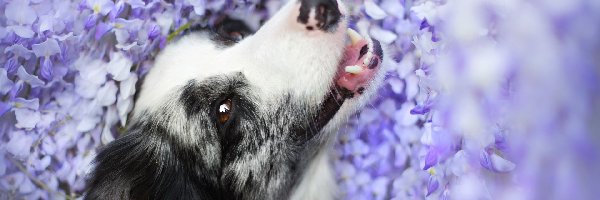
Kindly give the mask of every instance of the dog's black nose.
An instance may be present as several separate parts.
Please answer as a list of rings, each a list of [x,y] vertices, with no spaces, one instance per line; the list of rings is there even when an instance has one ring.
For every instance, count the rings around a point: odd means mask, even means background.
[[[339,22],[342,14],[341,13],[338,6],[337,0],[299,0],[301,4],[300,11],[297,21],[301,23],[306,25],[307,30],[312,30],[316,28],[325,31],[332,31],[336,26]],[[311,13],[314,13],[314,19],[311,20]],[[315,24],[309,24],[313,20],[317,23]]]

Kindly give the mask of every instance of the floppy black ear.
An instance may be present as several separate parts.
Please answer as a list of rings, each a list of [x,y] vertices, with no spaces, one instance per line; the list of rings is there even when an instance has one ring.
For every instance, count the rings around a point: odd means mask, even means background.
[[[133,126],[131,132],[112,142],[100,151],[95,160],[95,167],[88,180],[87,191],[85,198],[90,200],[94,199],[214,199],[215,183],[200,176],[189,168],[197,168],[193,160],[182,161],[178,156],[177,149],[168,137],[165,129],[153,123],[146,123],[146,126]]]

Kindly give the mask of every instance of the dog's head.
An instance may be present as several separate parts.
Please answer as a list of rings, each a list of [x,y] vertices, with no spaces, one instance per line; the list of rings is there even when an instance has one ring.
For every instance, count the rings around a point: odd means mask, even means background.
[[[133,197],[190,197],[263,199],[286,197],[302,175],[303,169],[320,149],[334,138],[336,129],[351,114],[363,105],[375,91],[384,71],[379,69],[383,53],[377,41],[362,37],[348,29],[345,7],[335,0],[293,0],[288,3],[255,33],[251,34],[241,21],[227,20],[214,31],[208,29],[190,34],[167,46],[156,59],[155,65],[146,77],[136,103],[128,133],[106,147],[97,157],[97,165],[90,181],[89,197],[110,195],[128,198]]]

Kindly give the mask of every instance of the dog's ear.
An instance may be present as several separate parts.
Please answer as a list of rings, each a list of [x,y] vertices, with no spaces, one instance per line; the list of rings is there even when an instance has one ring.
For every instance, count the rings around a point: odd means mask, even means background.
[[[134,127],[131,132],[110,143],[100,151],[96,158],[94,170],[90,175],[87,184],[88,189],[85,198],[90,200],[101,199],[214,199],[215,184],[208,181],[199,182],[198,174],[188,169],[194,167],[184,166],[178,157],[176,151],[164,130],[159,127],[148,127],[144,128]]]

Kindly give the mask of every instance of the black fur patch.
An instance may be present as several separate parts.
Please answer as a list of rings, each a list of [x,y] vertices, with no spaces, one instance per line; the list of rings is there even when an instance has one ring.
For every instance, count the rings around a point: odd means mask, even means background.
[[[147,111],[132,121],[127,134],[117,139],[101,150],[95,160],[95,167],[88,180],[88,190],[85,199],[285,199],[299,182],[299,178],[310,161],[316,154],[322,142],[316,135],[337,110],[316,113],[317,107],[291,98],[288,94],[283,94],[278,102],[268,102],[272,109],[264,111],[257,109],[256,102],[250,92],[252,90],[241,73],[213,77],[200,81],[191,80],[177,92],[178,96],[153,112]],[[232,116],[226,124],[220,126],[216,121],[216,106],[224,97],[232,100]],[[323,119],[314,121],[318,115]]]
[[[218,186],[218,167],[208,166],[199,161],[203,154],[195,149],[182,147],[176,143],[168,129],[155,119],[149,117],[136,122],[130,128],[130,132],[102,149],[95,159],[96,166],[88,181],[88,189],[85,199],[219,199],[224,197]]]
[[[374,39],[372,39],[373,43],[374,53],[380,57],[380,59],[383,59],[383,50],[379,41]]]
[[[317,22],[316,27],[321,30],[326,31],[330,31],[336,28],[342,16],[340,11],[336,0],[299,0],[301,4],[299,17],[297,17],[297,21],[304,24],[307,24],[309,20],[311,10],[315,8],[315,19]]]
[[[211,27],[211,39],[221,45],[229,47],[236,43],[237,43],[246,37],[254,33],[243,21],[227,17],[221,20],[222,21],[217,22],[215,26]]]
[[[358,57],[359,59],[367,53],[368,49],[368,45],[366,44],[362,47],[361,48],[359,52],[359,57]]]
[[[201,24],[197,24],[188,29],[184,34],[189,34],[195,32],[207,32],[211,40],[215,43],[217,47],[222,48],[230,47],[234,45],[242,40],[248,36],[255,33],[244,21],[227,17],[223,17],[211,25]]]

